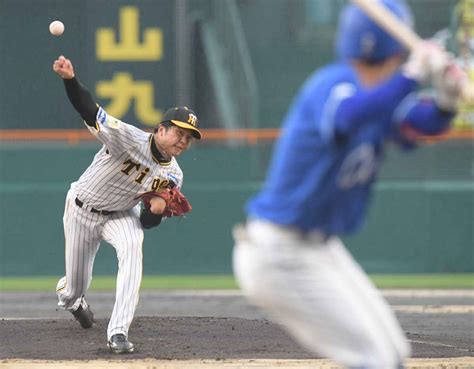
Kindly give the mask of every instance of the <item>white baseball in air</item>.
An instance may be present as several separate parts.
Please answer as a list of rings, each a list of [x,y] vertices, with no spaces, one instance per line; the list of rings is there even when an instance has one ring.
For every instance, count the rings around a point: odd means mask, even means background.
[[[51,22],[49,26],[49,30],[51,34],[55,36],[59,36],[63,33],[65,28],[64,24],[60,21],[58,20],[54,20],[56,21]]]

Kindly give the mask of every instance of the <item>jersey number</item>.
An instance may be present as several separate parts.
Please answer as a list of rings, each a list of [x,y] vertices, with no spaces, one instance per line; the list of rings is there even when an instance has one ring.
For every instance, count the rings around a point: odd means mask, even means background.
[[[347,189],[357,185],[362,185],[368,182],[375,174],[378,167],[375,152],[373,147],[366,144],[364,144],[359,146],[355,149],[347,156],[342,164],[337,180],[338,188]]]

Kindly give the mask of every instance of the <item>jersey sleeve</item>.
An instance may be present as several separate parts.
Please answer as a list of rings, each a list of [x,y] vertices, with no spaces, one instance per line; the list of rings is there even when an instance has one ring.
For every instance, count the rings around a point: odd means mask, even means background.
[[[391,116],[398,105],[405,97],[417,88],[417,82],[407,78],[400,73],[396,73],[393,77],[376,87],[368,89],[352,89],[352,93],[340,93],[336,95],[343,97],[335,109],[333,113],[328,116],[332,119],[333,130],[340,135],[348,135],[362,125],[376,123],[381,129],[388,133],[390,129]],[[335,91],[345,85],[335,86]],[[348,86],[344,89],[348,91]]]
[[[322,136],[325,141],[330,141],[334,136],[336,129],[336,114],[342,102],[346,99],[352,96],[356,93],[356,88],[353,84],[349,83],[341,83],[334,86],[331,90],[322,110],[322,122],[320,130]]]
[[[112,155],[129,150],[140,142],[144,135],[148,137],[147,133],[129,124],[123,122],[107,114],[103,108],[99,107],[96,118],[95,126],[87,126],[90,132],[100,141],[104,144]]]
[[[451,112],[447,112],[439,109],[433,97],[426,94],[412,93],[405,98],[396,109],[393,116],[393,133],[392,137],[396,143],[400,144],[403,148],[414,146],[417,139],[421,136],[431,136],[440,134],[449,129],[451,120],[454,118],[455,114]]]

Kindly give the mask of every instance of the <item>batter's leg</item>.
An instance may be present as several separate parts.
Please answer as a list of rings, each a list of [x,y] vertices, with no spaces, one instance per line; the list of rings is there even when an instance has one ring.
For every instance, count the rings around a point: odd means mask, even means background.
[[[334,257],[336,258],[340,269],[346,270],[346,277],[350,279],[350,287],[354,288],[354,292],[367,306],[367,313],[371,315],[376,323],[378,331],[375,332],[376,340],[382,337],[382,341],[385,342],[389,350],[397,352],[399,361],[404,361],[411,353],[411,347],[391,307],[360,266],[353,258],[343,245],[339,239],[336,239],[332,249]]]
[[[118,271],[116,287],[116,299],[111,318],[108,327],[107,335],[109,342],[113,335],[119,334],[123,334],[128,338],[128,331],[133,319],[136,308],[139,298],[139,291],[142,275],[142,249],[144,234],[138,218],[132,209],[127,212],[122,212],[112,215],[104,226],[103,233],[103,238],[115,248],[118,260]]]
[[[350,367],[381,368],[388,369],[397,368],[410,351],[408,343],[386,302],[345,250],[338,239],[333,239],[326,244],[317,245],[285,232],[280,232],[278,227],[250,224],[249,240],[238,240],[234,249],[234,270],[240,285],[251,301],[264,308],[298,340],[302,345],[315,352]]]
[[[65,262],[66,276],[60,279],[57,286],[58,306],[71,311],[76,310],[81,302],[82,297],[89,287],[92,277],[93,263],[100,244],[100,219],[98,215],[91,213],[76,206],[74,202],[74,196],[70,190],[67,197],[63,220],[65,237]]]

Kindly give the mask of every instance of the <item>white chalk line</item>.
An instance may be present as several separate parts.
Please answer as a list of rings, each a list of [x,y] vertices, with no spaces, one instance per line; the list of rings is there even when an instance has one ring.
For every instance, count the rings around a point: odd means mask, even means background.
[[[380,289],[381,293],[386,297],[469,297],[474,298],[474,289],[458,289],[454,290],[448,289]],[[239,290],[232,289],[230,290],[148,290],[150,291],[145,290],[141,291],[141,296],[148,295],[146,294],[153,295],[159,294],[177,296],[194,297],[192,296],[205,297],[219,296],[242,297],[245,295]]]
[[[327,369],[342,369],[342,367],[329,360],[324,359],[308,360],[257,359],[233,360],[158,360],[154,359],[134,360],[116,360],[62,361],[28,360],[9,359],[2,362],[2,369],[82,369],[86,368],[103,369],[186,369],[192,368],[197,369],[231,368],[234,369],[257,368],[270,368],[287,369],[304,368]],[[472,369],[474,364],[474,358],[470,357],[459,357],[461,358],[421,359],[407,359],[406,364],[406,369]]]
[[[470,352],[471,350],[466,348],[462,348],[455,346],[437,342],[431,342],[416,340],[408,340],[412,343],[417,343],[431,346],[438,347],[444,347],[454,349],[457,351],[459,351]]]

